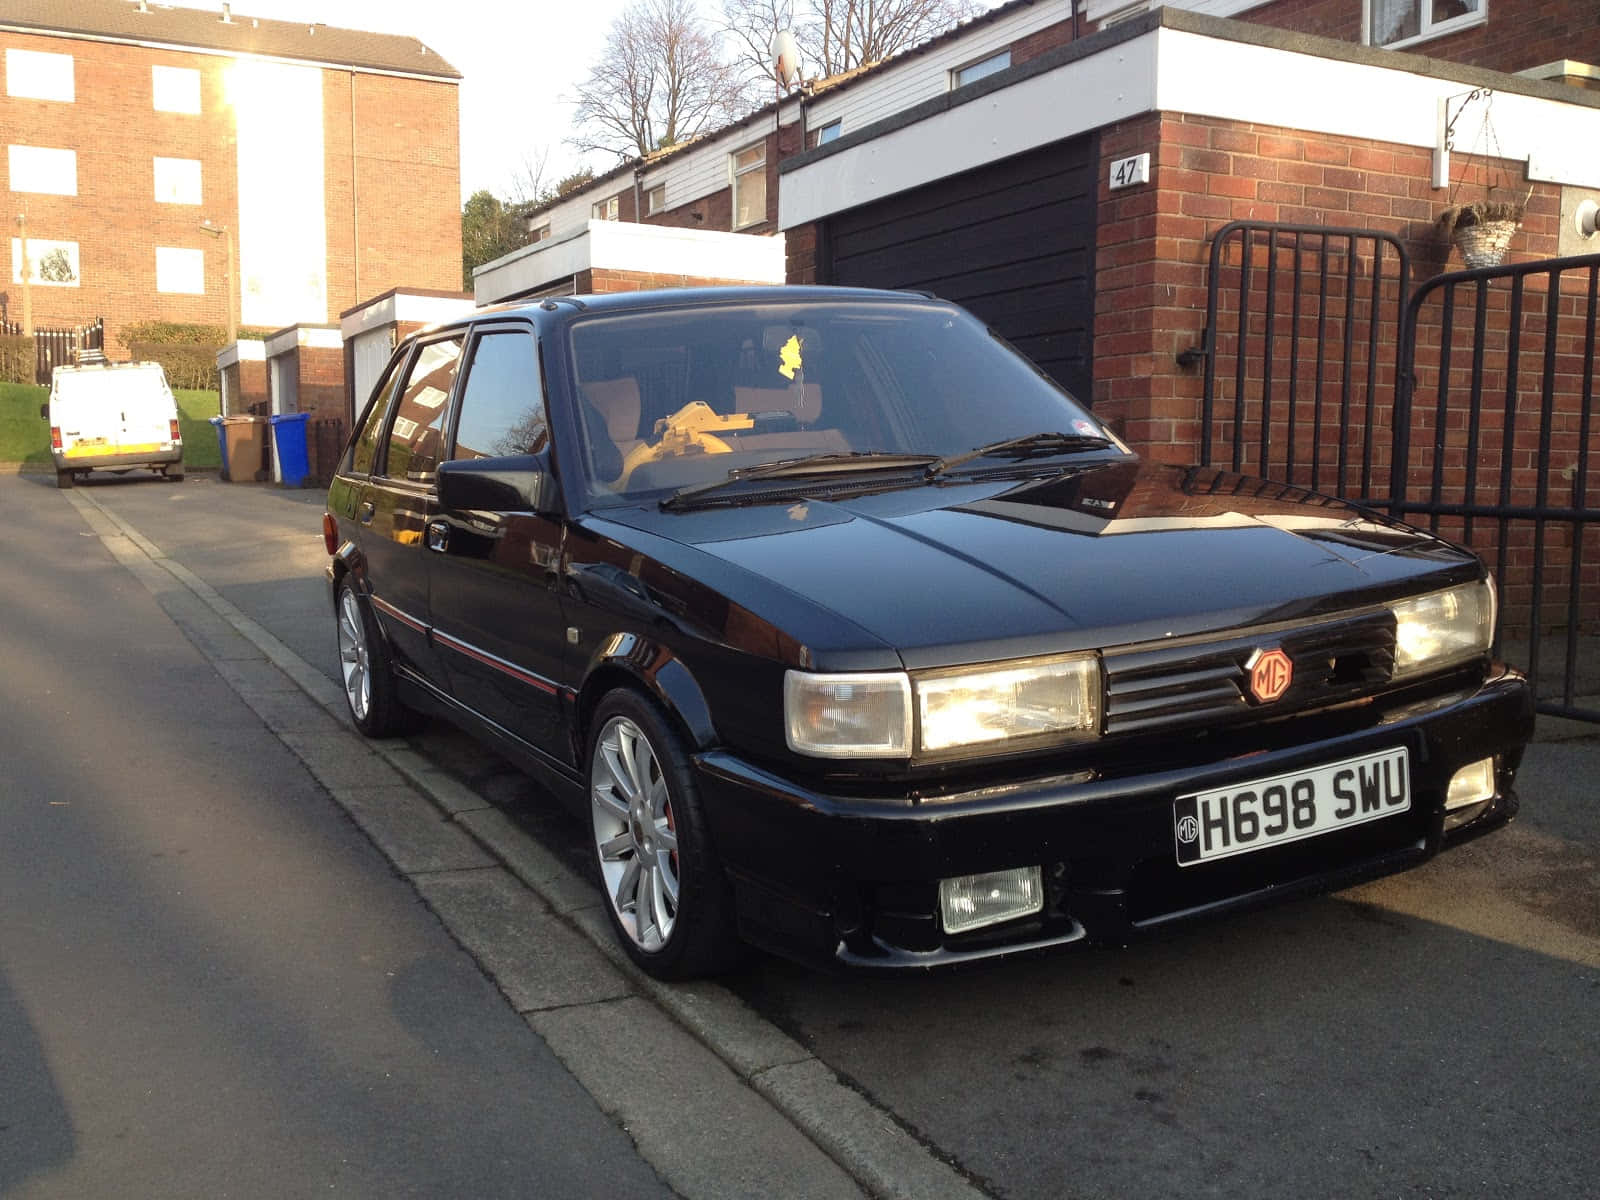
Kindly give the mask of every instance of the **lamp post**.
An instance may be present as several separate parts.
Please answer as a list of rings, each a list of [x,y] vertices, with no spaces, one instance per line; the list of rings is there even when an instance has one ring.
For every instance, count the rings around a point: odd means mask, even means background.
[[[228,308],[228,334],[230,343],[238,340],[238,296],[235,283],[236,265],[236,244],[234,234],[230,226],[218,226],[208,218],[201,223],[200,230],[215,238],[225,238],[227,249],[227,269],[226,284]]]
[[[20,246],[20,269],[22,288],[22,322],[23,336],[32,337],[34,333],[32,317],[31,288],[31,277],[32,271],[28,252],[27,219],[25,212],[17,216]]]

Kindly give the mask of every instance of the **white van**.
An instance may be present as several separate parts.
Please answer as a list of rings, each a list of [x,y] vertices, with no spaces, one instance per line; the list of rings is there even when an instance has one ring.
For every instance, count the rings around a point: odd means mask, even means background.
[[[92,470],[125,471],[136,468],[150,468],[172,481],[181,481],[184,475],[181,432],[176,403],[159,362],[112,363],[101,362],[53,368],[49,402],[41,407],[41,415],[49,421],[51,450],[59,487],[68,488]]]

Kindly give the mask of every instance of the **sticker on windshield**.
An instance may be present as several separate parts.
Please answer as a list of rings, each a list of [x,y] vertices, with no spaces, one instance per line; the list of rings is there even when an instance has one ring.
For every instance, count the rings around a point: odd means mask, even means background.
[[[804,343],[797,334],[791,336],[788,340],[780,349],[780,363],[778,369],[779,373],[789,380],[794,380],[797,371],[801,370],[803,366],[801,352]]]
[[[1083,419],[1075,419],[1072,423],[1073,430],[1077,433],[1085,436],[1094,437],[1101,436],[1101,430],[1090,421]]]

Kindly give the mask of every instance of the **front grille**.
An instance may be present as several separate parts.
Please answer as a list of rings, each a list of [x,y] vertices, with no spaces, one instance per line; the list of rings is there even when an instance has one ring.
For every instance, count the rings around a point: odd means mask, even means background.
[[[1151,732],[1276,716],[1356,698],[1385,685],[1393,674],[1396,626],[1392,612],[1382,610],[1355,617],[1295,627],[1276,627],[1214,641],[1178,645],[1148,644],[1105,653],[1106,678],[1105,732],[1109,735]],[[1276,701],[1260,705],[1249,697],[1247,663],[1255,651],[1279,647],[1293,660],[1293,676],[1288,690]]]

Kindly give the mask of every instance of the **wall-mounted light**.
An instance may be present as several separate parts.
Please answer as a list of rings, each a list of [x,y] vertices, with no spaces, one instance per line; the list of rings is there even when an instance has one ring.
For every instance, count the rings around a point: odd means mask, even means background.
[[[1600,206],[1592,199],[1585,199],[1579,203],[1574,213],[1574,225],[1579,236],[1586,238],[1593,237],[1597,231],[1597,222],[1600,222]]]

